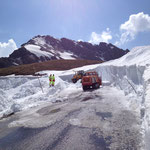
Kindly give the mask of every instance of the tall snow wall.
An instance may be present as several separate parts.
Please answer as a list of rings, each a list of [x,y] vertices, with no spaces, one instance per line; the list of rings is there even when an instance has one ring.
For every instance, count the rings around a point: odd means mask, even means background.
[[[143,134],[145,135],[143,135],[145,139],[144,141],[145,145],[145,150],[149,150],[150,145],[149,140],[150,142],[150,65],[141,66],[137,65],[123,66],[103,65],[101,65],[95,69],[102,77],[102,81],[103,80],[109,81],[111,85],[115,86],[120,89],[124,91],[125,95],[129,97],[129,103],[131,108],[136,111],[140,113],[142,122]]]
[[[148,66],[146,68],[143,76],[144,80],[144,111],[145,109],[144,117],[145,137],[145,150],[149,150],[150,146],[150,141],[149,143],[150,139],[150,65],[146,65]]]
[[[128,66],[121,66],[105,65],[101,65],[95,69],[102,77],[102,81],[103,80],[109,81],[112,85],[116,86],[125,92],[125,95],[132,94],[136,94],[138,96],[142,96],[143,94],[143,83],[144,85],[143,75],[145,70],[145,66],[138,66],[134,65]]]

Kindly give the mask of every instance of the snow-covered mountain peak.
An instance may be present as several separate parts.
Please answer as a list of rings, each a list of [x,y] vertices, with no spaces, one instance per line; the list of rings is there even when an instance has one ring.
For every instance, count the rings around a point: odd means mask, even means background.
[[[32,41],[34,41],[36,45],[45,45],[46,43],[45,39],[41,37],[36,37],[32,39],[34,40]]]
[[[91,60],[106,61],[115,59],[119,58],[129,52],[127,51],[129,50],[124,50],[117,47],[111,44],[108,44],[103,42],[98,45],[92,45],[91,43],[85,42],[81,42],[83,41],[77,42],[77,41],[65,38],[58,39],[48,35],[44,36],[42,36],[38,35],[29,40],[27,43],[22,44],[20,49],[14,51],[9,57],[9,58],[4,59],[0,59],[0,67],[4,67],[13,66],[14,64],[18,64],[18,65],[22,64],[26,64],[40,62],[51,60],[68,59],[78,59]]]

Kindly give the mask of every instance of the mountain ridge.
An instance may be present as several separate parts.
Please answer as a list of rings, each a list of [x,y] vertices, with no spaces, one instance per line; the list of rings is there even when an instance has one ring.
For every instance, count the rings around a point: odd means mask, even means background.
[[[21,47],[13,52],[14,53],[10,54],[8,58],[0,58],[0,68],[2,68],[19,65],[41,62],[52,60],[67,59],[80,59],[91,60],[106,61],[116,59],[124,55],[130,51],[128,50],[124,50],[117,47],[110,43],[109,44],[102,42],[98,44],[100,45],[92,45],[91,43],[80,41],[76,41],[65,38],[57,39],[53,37],[48,35],[44,35],[44,36],[39,35],[34,37],[27,42],[21,45]]]

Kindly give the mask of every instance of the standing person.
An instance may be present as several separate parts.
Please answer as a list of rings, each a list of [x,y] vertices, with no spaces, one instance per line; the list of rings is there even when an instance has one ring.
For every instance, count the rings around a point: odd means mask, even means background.
[[[56,85],[55,84],[55,77],[53,73],[52,80],[52,86]]]
[[[49,87],[53,86],[52,85],[52,75],[50,73],[49,80]]]

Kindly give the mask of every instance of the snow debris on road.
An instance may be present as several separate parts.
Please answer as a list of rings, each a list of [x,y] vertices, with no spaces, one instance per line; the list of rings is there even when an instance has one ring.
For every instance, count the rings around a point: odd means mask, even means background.
[[[31,107],[35,106],[40,105],[41,102],[51,101],[56,102],[62,94],[63,98],[63,99],[60,100],[63,101],[66,97],[63,92],[67,91],[67,89],[71,92],[70,90],[72,89],[71,85],[59,78],[56,72],[56,80],[55,87],[49,87],[49,81],[48,76],[40,78],[41,83],[44,91],[44,93],[42,93],[42,92],[39,81],[37,77],[28,77],[24,76],[10,77],[8,76],[4,78],[2,76],[0,79],[0,95],[1,93],[0,100],[0,113],[1,117],[4,115],[10,114],[10,113],[25,109]]]

